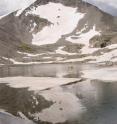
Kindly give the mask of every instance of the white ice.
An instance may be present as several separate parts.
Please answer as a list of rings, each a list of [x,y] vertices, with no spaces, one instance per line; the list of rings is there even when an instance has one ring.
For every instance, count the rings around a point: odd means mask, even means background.
[[[96,69],[89,70],[85,70],[81,71],[83,72],[83,77],[85,78],[92,79],[96,79],[106,81],[117,81],[117,65],[116,67],[112,67],[108,68],[110,67],[106,68]]]
[[[7,83],[10,87],[17,88],[28,88],[30,90],[44,90],[50,88],[51,88],[62,85],[71,83],[72,82],[78,81],[82,79],[76,78],[59,78],[43,77],[7,77],[5,78],[0,78],[0,83]]]

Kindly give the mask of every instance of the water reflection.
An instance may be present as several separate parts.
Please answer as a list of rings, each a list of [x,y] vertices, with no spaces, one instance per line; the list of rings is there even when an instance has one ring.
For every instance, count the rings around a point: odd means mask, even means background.
[[[48,91],[42,92],[41,94],[46,100],[50,100],[54,102],[54,104],[49,108],[44,109],[41,113],[38,114],[38,115],[42,121],[46,121],[55,123],[66,122],[68,120],[74,120],[76,118],[80,118],[81,114],[85,112],[86,109],[85,106],[83,106],[79,98],[74,94],[68,91],[64,91],[63,88],[59,87],[58,88],[54,88]]]
[[[28,120],[27,121],[23,119],[21,119],[12,115],[10,115],[6,113],[0,113],[0,124],[34,124],[32,121]]]
[[[33,114],[36,112],[40,112],[42,109],[47,108],[53,104],[51,101],[48,101],[43,98],[43,97],[38,94],[38,95],[33,91],[29,91],[25,88],[20,89],[16,89],[9,87],[8,86],[4,84],[0,84],[0,108],[4,109],[2,110],[7,110],[7,112],[12,114],[16,116],[19,116],[19,112],[23,113],[24,115],[30,119],[33,119],[33,117],[29,116],[30,113]]]
[[[117,120],[117,84],[115,83],[106,82],[94,81],[87,80],[82,82],[75,84],[70,85],[56,88],[44,91],[39,92],[29,91],[26,89],[17,89],[11,88],[7,86],[4,84],[0,84],[0,108],[4,109],[16,116],[18,116],[18,112],[22,112],[26,117],[34,121],[35,123],[44,124],[48,122],[52,123],[71,124],[116,124]],[[2,117],[1,114],[0,117]]]
[[[117,89],[117,85],[115,81],[115,83],[107,82],[98,81],[94,80],[96,81],[91,81],[88,83],[84,82],[86,83],[86,85],[82,87],[82,84],[78,84],[79,86],[77,90],[78,91],[77,93],[76,91],[78,98],[80,93],[80,96],[82,103],[87,109],[86,113],[83,114],[79,121],[83,124],[116,124],[117,120]],[[87,87],[88,85],[88,89]]]
[[[51,124],[55,123],[60,124],[116,124],[117,122],[117,82],[106,82],[95,80],[91,80],[87,79],[80,82],[78,82],[74,84],[62,86],[57,86],[57,87],[46,90],[40,91],[30,91],[26,88],[21,88],[17,89],[13,88],[10,87],[5,84],[0,84],[0,109],[3,109],[12,114],[16,116],[22,117],[22,114],[33,121],[34,123],[41,124]],[[2,77],[7,76],[42,76],[61,77],[65,77],[66,75],[69,77],[79,77],[80,71],[84,68],[88,68],[89,66],[84,67],[77,65],[76,64],[72,66],[68,64],[68,65],[50,65],[44,66],[40,65],[36,66],[18,66],[10,67],[9,72],[6,68],[1,68],[3,73],[2,74],[0,73],[1,78]],[[6,117],[6,115],[0,113],[0,118],[0,124],[10,124],[7,122],[3,123],[1,120],[4,120],[10,117]],[[15,124],[19,124],[17,119],[17,123],[14,122],[16,122],[16,118],[12,117],[12,123]],[[26,121],[26,123],[22,122],[21,124],[30,124],[30,123]]]
[[[80,65],[76,64],[47,64],[43,65],[43,64],[41,65],[18,65],[8,66],[4,66],[0,67],[0,77],[18,76],[32,76],[37,77],[35,76],[42,77],[63,77],[76,78],[80,76],[80,74],[79,70],[82,70],[82,68],[86,68],[91,66],[84,65],[84,67]]]

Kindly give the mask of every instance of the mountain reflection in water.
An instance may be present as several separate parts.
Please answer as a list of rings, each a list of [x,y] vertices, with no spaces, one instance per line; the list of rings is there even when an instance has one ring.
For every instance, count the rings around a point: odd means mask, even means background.
[[[60,124],[116,124],[117,120],[117,82],[104,82],[102,81],[85,79],[80,82],[73,84],[62,86],[60,86],[42,91],[30,91],[26,88],[17,88],[17,89],[10,87],[6,84],[0,84],[0,109],[5,110],[9,113],[15,116],[12,116],[1,112],[0,115],[0,124],[20,124],[18,123],[25,124],[30,124],[34,123],[41,124],[51,124],[55,123]],[[65,70],[69,70],[69,67],[63,67],[62,65],[61,69],[59,64],[59,70],[60,68],[59,72],[55,67],[55,71],[53,66],[52,72],[53,71],[50,75],[57,77],[58,73],[62,73],[62,68],[65,75],[69,73]],[[76,69],[76,64],[74,67],[76,70],[72,76],[75,74],[78,78],[79,77],[80,71],[82,68],[82,66],[78,66]],[[14,71],[9,70],[11,76],[15,75],[15,76],[20,74],[20,70],[19,70],[15,67]],[[43,72],[42,76],[47,69],[47,73],[45,73],[45,77],[46,76],[48,72],[48,68],[44,70],[39,68],[37,69],[39,72],[36,76],[41,74],[41,70]],[[21,118],[26,116],[25,120],[23,119],[18,119]],[[32,122],[28,120],[32,120],[33,122]],[[72,74],[71,69],[70,72]],[[86,68],[88,68],[87,65]],[[57,73],[52,73],[55,72]]]

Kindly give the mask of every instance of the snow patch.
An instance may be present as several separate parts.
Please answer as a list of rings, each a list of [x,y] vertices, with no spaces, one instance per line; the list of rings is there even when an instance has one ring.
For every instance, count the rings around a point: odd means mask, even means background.
[[[80,32],[80,35],[76,38],[78,39],[72,39],[73,36],[68,37],[67,40],[73,43],[78,43],[83,44],[87,46],[89,46],[89,40],[96,35],[100,35],[100,34],[97,30],[96,32],[96,28],[94,25],[92,29],[89,29],[91,30],[85,33],[81,32],[83,33]]]
[[[61,61],[65,58],[60,57],[56,57],[56,61]]]
[[[43,57],[43,59],[51,59],[51,57]]]
[[[18,16],[17,17],[21,15],[22,13],[26,8],[27,7],[23,8],[17,11],[16,15],[14,16]]]
[[[37,25],[34,21],[33,26],[30,31],[31,32],[33,32],[35,28]]]
[[[33,62],[21,62],[14,60],[16,59],[11,58],[1,57],[4,59],[13,63],[13,64],[20,65],[24,65],[37,64],[43,64],[41,63],[45,64],[44,63],[46,64],[53,63],[53,61],[41,62],[35,62],[37,61]]]
[[[86,57],[80,58],[70,59],[63,61],[64,63],[69,62],[80,62],[88,60],[94,60],[98,57],[92,56],[88,56]]]
[[[43,64],[41,63],[45,64],[44,63],[46,64],[53,63],[53,61],[41,62],[35,62],[37,61],[33,62],[19,62],[13,59],[10,59],[11,63],[12,61],[14,65],[15,63],[17,66],[17,64],[22,65],[26,64],[24,65],[37,64]]]
[[[45,54],[43,53],[38,54],[34,54],[23,52],[17,51],[17,53],[28,56],[29,57],[34,57],[39,56]]]
[[[56,51],[57,54],[68,55],[76,55],[78,53],[70,53],[66,51],[62,50],[65,46],[61,46],[63,47],[59,47]]]
[[[79,34],[81,35],[77,36],[77,39],[72,39],[73,36],[71,36],[65,39],[68,41],[73,42],[71,43],[76,43],[86,45],[81,49],[81,53],[84,54],[90,54],[99,49],[97,48],[91,48],[89,44],[89,40],[95,36],[96,35],[100,35],[100,33],[101,32],[97,31],[96,30],[95,24],[92,29],[89,29],[91,30],[85,33],[81,32]]]
[[[109,52],[105,53],[102,55],[98,57],[97,56],[97,61],[95,62],[100,62],[109,61],[113,61],[114,59],[114,62],[117,58],[117,49],[113,50]]]
[[[117,44],[112,44],[108,46],[105,48],[113,49],[117,48]]]

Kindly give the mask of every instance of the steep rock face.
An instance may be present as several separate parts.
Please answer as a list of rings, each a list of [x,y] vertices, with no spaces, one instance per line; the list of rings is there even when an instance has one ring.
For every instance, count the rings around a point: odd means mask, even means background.
[[[91,57],[94,53],[101,53],[98,51],[104,51],[103,49],[109,45],[116,44],[117,40],[117,33],[116,29],[117,29],[116,19],[110,15],[105,13],[101,11],[96,7],[80,0],[37,0],[34,4],[24,9],[16,11],[5,17],[0,20],[0,54],[2,62],[7,61],[11,63],[16,63],[16,61],[23,62],[72,62],[73,58],[76,61],[81,61],[81,58],[84,62],[83,56],[88,61],[96,58],[95,56]]]

